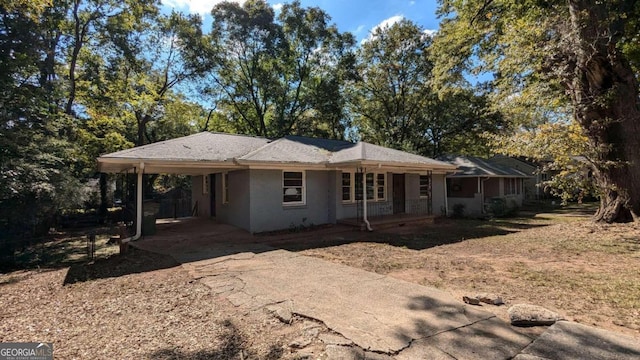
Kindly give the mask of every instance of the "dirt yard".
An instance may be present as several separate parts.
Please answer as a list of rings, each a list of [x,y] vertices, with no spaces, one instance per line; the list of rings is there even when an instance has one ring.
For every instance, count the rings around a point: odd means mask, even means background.
[[[488,220],[445,220],[423,227],[403,227],[387,230],[380,234],[367,236],[366,240],[334,246],[323,245],[303,250],[303,254],[313,256],[383,274],[407,281],[436,287],[451,293],[461,300],[464,295],[474,296],[478,293],[493,293],[501,296],[508,305],[499,307],[488,305],[482,307],[507,320],[506,311],[510,304],[525,303],[539,305],[558,312],[567,319],[640,337],[640,226],[632,224],[598,225],[589,221],[588,211],[576,207],[570,210],[536,214],[524,213],[519,218]]]
[[[640,337],[640,228],[636,225],[594,225],[583,212],[573,210],[540,214],[524,214],[518,218],[499,220],[445,220],[423,227],[403,227],[372,233],[354,232],[325,234],[323,230],[299,234],[297,239],[283,235],[284,240],[257,238],[283,248],[448,291],[458,298],[482,292],[492,292],[502,296],[507,305],[499,307],[484,305],[484,309],[506,319],[506,310],[510,304],[525,303],[540,305],[559,312],[568,319]],[[310,328],[309,319],[294,318],[292,325],[284,324],[263,311],[241,311],[200,283],[194,280],[168,256],[133,250],[125,256],[108,256],[117,250],[106,245],[101,246],[99,259],[93,262],[79,261],[81,242],[76,239],[67,243],[56,244],[56,262],[41,265],[40,269],[15,271],[0,275],[0,342],[44,341],[54,342],[55,359],[111,358],[174,359],[292,359],[299,355],[293,344]],[[62,249],[77,256],[65,257]]]
[[[21,271],[0,275],[0,342],[53,342],[55,359],[292,359],[296,354],[288,345],[303,332],[304,321],[296,318],[291,326],[283,324],[270,315],[259,311],[242,313],[227,301],[219,298],[206,286],[190,278],[188,274],[169,257],[132,249],[126,256],[115,256],[88,264],[81,263],[58,269]]]

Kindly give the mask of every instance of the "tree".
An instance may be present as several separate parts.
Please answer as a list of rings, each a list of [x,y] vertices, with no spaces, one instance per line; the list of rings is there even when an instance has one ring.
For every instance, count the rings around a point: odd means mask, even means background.
[[[495,134],[489,137],[492,147],[499,153],[510,156],[523,157],[534,160],[541,165],[538,170],[540,173],[555,174],[540,185],[552,194],[561,198],[564,203],[571,201],[581,201],[585,198],[598,196],[598,190],[595,186],[590,169],[596,152],[589,146],[589,142],[580,125],[570,119],[564,121],[558,121],[551,123],[544,123],[531,128],[519,128],[515,133]]]
[[[211,33],[204,35],[194,31],[182,37],[183,43],[191,45],[182,47],[191,69],[201,72],[207,86],[201,91],[214,99],[217,111],[225,113],[237,132],[277,137],[289,134],[313,135],[318,129],[335,134],[325,124],[317,124],[318,120],[331,119],[333,127],[337,124],[336,117],[342,112],[341,83],[340,70],[330,71],[346,63],[342,60],[348,56],[348,50],[353,44],[353,36],[339,33],[334,25],[328,25],[329,16],[319,8],[302,8],[297,1],[283,6],[277,19],[273,10],[264,0],[249,0],[242,5],[225,1],[215,6],[212,11],[213,23]],[[316,96],[321,89],[330,90],[336,97],[331,101],[325,97],[320,101]],[[201,41],[193,37],[201,36]]]
[[[14,244],[11,239],[45,234],[58,210],[68,205],[73,206],[81,201],[77,195],[78,182],[74,177],[77,165],[75,158],[79,151],[70,141],[64,129],[70,124],[70,119],[60,112],[58,105],[61,101],[61,92],[50,60],[58,38],[56,29],[59,19],[50,9],[35,2],[33,6],[15,7],[0,5],[0,127],[0,240],[8,240],[0,245]],[[0,251],[3,255],[12,254],[12,245]]]
[[[432,64],[429,58],[429,46],[432,39],[419,27],[406,19],[389,27],[377,29],[369,40],[362,44],[357,56],[357,78],[351,103],[356,117],[355,121],[364,139],[380,144],[415,152],[416,142],[415,137],[423,126],[429,101],[433,96],[429,81]]]
[[[640,104],[637,79],[637,41],[640,10],[636,1],[617,0],[596,2],[588,0],[549,1],[481,0],[468,1],[456,0],[441,0],[440,14],[444,17],[437,41],[438,57],[436,64],[437,76],[440,81],[457,81],[468,71],[488,71],[494,74],[495,103],[504,107],[511,95],[526,94],[552,108],[554,103],[569,104],[575,119],[588,139],[590,147],[597,150],[591,166],[600,193],[600,206],[594,220],[608,222],[630,221],[640,215],[640,158],[637,135],[640,128]]]
[[[128,56],[133,56],[142,43],[133,43],[130,36],[134,33],[143,31],[150,26],[149,20],[157,15],[159,2],[157,0],[133,1],[93,0],[73,0],[70,7],[65,35],[69,37],[69,55],[67,81],[68,79],[68,93],[65,108],[65,114],[74,115],[74,103],[77,95],[76,86],[78,81],[82,79],[84,74],[76,75],[78,64],[83,48],[89,46],[93,48],[90,53],[105,46],[115,47]],[[61,31],[59,35],[64,35]]]
[[[378,144],[432,156],[437,156],[448,152],[477,154],[487,152],[479,135],[498,126],[501,117],[488,111],[485,98],[469,88],[460,87],[440,98],[432,82],[431,37],[419,26],[407,20],[403,20],[389,27],[377,29],[361,47],[357,53],[356,76],[352,89],[351,104],[354,121],[364,139]]]

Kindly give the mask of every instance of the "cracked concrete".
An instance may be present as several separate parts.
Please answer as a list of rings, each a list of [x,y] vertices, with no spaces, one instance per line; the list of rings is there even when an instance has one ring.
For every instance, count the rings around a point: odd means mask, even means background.
[[[233,255],[183,264],[189,271],[201,281],[222,294],[234,305],[254,309],[285,302],[292,313],[321,321],[330,329],[362,349],[371,352],[393,355],[416,354],[438,350],[453,353],[449,348],[456,348],[465,342],[471,331],[463,329],[476,326],[477,332],[491,327],[497,335],[485,342],[484,347],[499,348],[504,351],[490,354],[503,354],[505,359],[514,356],[531,342],[530,338],[521,335],[496,318],[493,314],[476,309],[455,300],[448,293],[342,265],[281,250],[274,249],[253,254]],[[424,340],[439,338],[437,347],[434,342]]]
[[[225,242],[213,242],[197,237],[191,245],[185,237],[172,242],[171,237],[155,238],[135,243],[137,247],[171,255],[194,277],[236,306],[251,310],[277,311],[278,306],[285,306],[287,312],[322,323],[331,332],[321,338],[326,345],[325,353],[329,359],[480,359],[571,359],[598,358],[603,360],[640,358],[640,342],[630,337],[573,323],[563,322],[557,323],[536,339],[517,331],[492,314],[466,304],[439,290],[307,256],[248,242],[249,234],[230,230],[228,225],[222,225],[223,229],[212,234],[223,234],[230,238]]]

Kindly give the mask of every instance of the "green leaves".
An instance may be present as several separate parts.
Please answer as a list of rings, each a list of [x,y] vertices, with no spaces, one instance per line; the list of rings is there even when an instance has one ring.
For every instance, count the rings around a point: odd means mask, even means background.
[[[457,86],[444,96],[439,96],[433,71],[433,50],[432,39],[416,24],[404,20],[390,27],[377,30],[361,47],[357,55],[356,76],[350,100],[354,121],[363,139],[379,144],[431,156],[436,156],[449,152],[473,154],[483,154],[487,151],[480,136],[483,131],[495,130],[501,123],[500,117],[489,111],[486,99],[467,88]]]
[[[329,25],[328,14],[317,8],[303,8],[298,1],[284,5],[277,19],[272,8],[264,1],[248,1],[241,5],[234,3],[221,3],[212,10],[213,24],[210,34],[202,35],[194,32],[181,34],[181,42],[191,45],[182,49],[189,68],[200,75],[206,85],[203,91],[216,106],[218,113],[225,115],[236,131],[263,136],[280,136],[288,134],[320,135],[329,134],[341,136],[345,127],[341,124],[344,105],[342,97],[342,78],[346,72],[342,70],[354,39],[338,32],[334,25]],[[324,96],[324,91],[329,91],[332,97]]]

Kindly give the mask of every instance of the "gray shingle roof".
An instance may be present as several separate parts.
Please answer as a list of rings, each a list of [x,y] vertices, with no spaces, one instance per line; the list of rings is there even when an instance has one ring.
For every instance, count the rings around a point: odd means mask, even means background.
[[[429,165],[447,168],[450,164],[422,156],[380,146],[364,142],[359,142],[351,147],[338,151],[331,157],[330,162],[335,164],[340,163],[344,163],[356,161],[368,161],[388,163],[407,163]]]
[[[133,148],[101,156],[98,161],[123,160],[187,161],[208,162],[229,162],[248,163],[337,165],[364,162],[393,163],[403,166],[414,166],[425,168],[454,169],[450,164],[425,157],[364,142],[353,143],[339,140],[321,139],[296,136],[288,136],[275,140],[248,136],[217,133],[203,132],[197,134]]]
[[[453,177],[530,177],[530,175],[516,169],[498,164],[488,160],[476,157],[466,156],[447,155],[447,156],[438,157],[438,159],[452,164],[458,167],[458,173],[448,176]]]
[[[137,147],[100,156],[104,158],[141,159],[168,160],[209,161],[231,161],[269,143],[271,141],[264,138],[220,133],[205,132]]]

